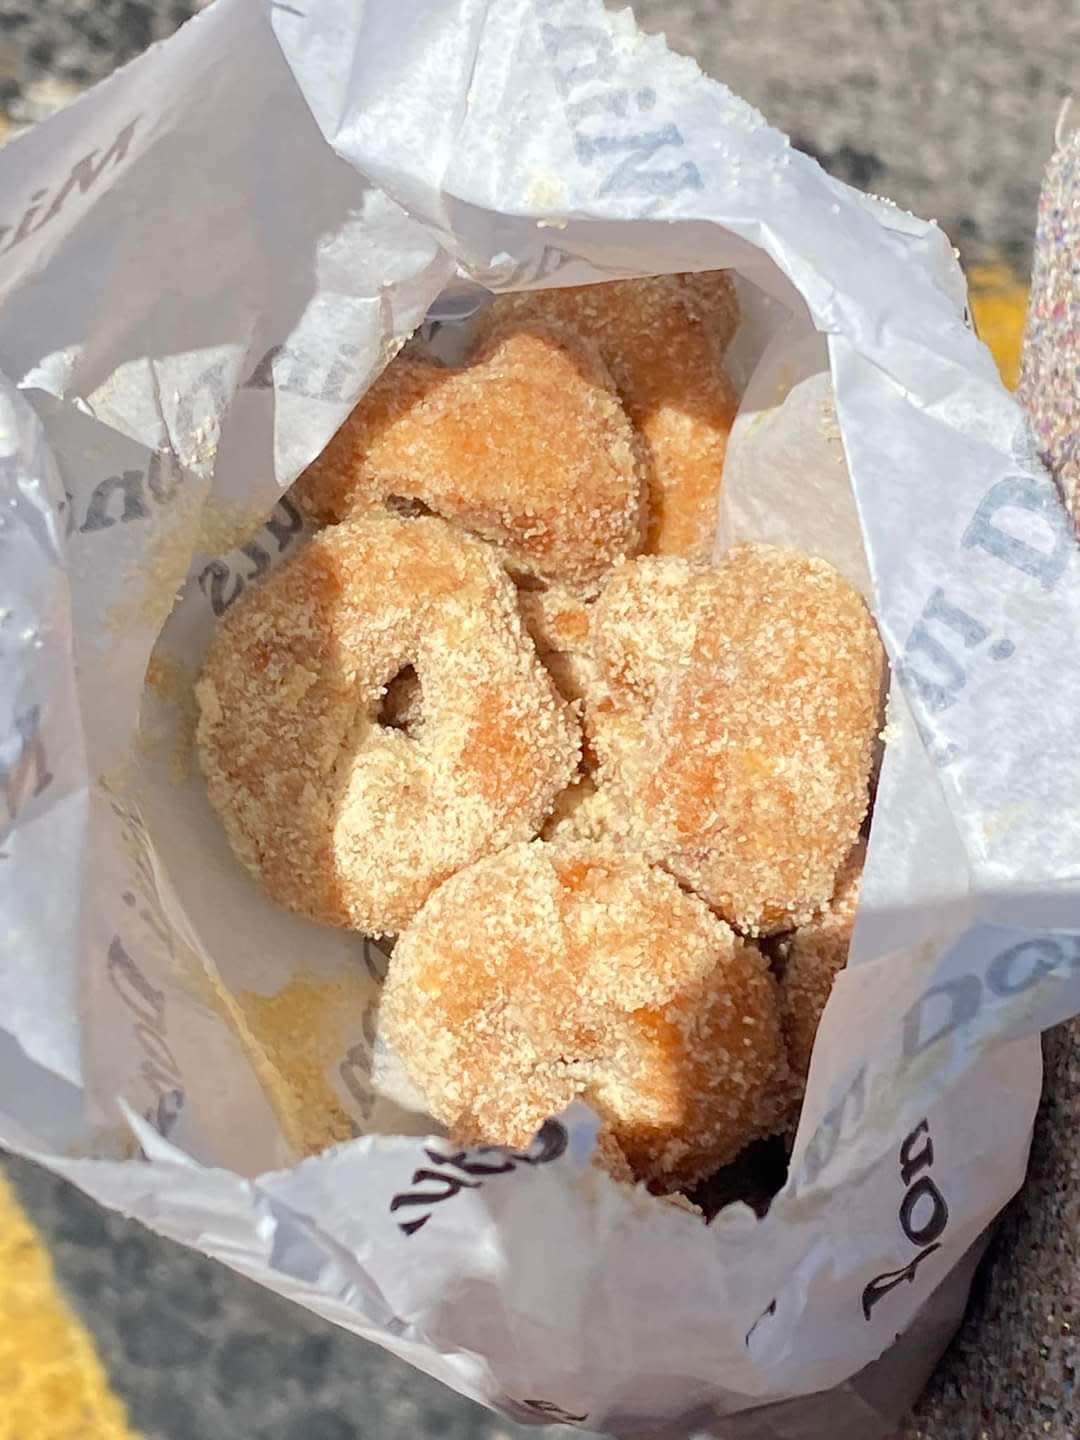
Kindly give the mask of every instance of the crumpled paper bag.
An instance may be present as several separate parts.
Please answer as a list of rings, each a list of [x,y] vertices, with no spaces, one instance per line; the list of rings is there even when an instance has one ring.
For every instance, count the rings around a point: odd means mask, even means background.
[[[983,1232],[1021,1181],[1040,1080],[1038,1030],[1080,1010],[1079,757],[1070,722],[1080,703],[1080,585],[1070,524],[1013,402],[965,320],[963,279],[940,231],[833,181],[730,93],[593,0],[422,0],[403,8],[336,0],[219,0],[176,36],[1,153],[0,407],[0,1140],[173,1239],[194,1246],[517,1419],[622,1433],[807,1438],[886,1435],[955,1326]],[[582,1104],[549,1121],[526,1151],[458,1151],[440,1136],[379,1042],[374,1019],[385,956],[359,937],[310,925],[273,907],[233,859],[192,764],[192,679],[218,615],[304,538],[288,486],[411,332],[449,344],[489,292],[719,266],[737,270],[745,315],[730,360],[743,400],[729,450],[718,551],[740,536],[795,544],[826,556],[865,591],[889,649],[895,682],[853,956],[825,1011],[787,1184],[762,1221],[737,1203],[707,1227],[696,1217],[609,1179],[590,1163],[596,1120]]]

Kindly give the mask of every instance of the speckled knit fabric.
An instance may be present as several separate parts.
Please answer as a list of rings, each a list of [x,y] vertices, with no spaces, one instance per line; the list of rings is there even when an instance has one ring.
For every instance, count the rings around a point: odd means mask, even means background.
[[[1022,363],[1019,395],[1029,414],[1040,452],[1058,481],[1076,518],[1080,519],[1077,484],[1080,479],[1080,209],[1080,112],[1074,106],[1071,133],[1065,136],[1047,168],[1039,206],[1029,311]]]

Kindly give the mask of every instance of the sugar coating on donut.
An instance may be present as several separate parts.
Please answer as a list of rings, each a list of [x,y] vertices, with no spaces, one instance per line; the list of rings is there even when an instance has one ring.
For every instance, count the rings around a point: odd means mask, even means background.
[[[596,761],[589,742],[590,709],[600,694],[599,672],[589,641],[589,604],[562,586],[550,586],[543,589],[519,589],[519,606],[522,622],[559,694],[568,702],[583,728],[583,765],[588,772]],[[390,682],[380,713],[380,722],[416,734],[423,721],[422,696],[418,678],[411,668]],[[557,802],[547,825],[576,808],[580,792],[577,780]]]
[[[801,1087],[808,1073],[816,1034],[836,976],[845,968],[858,907],[860,885],[865,859],[865,844],[860,840],[841,868],[833,897],[821,912],[795,931],[783,944],[784,964],[780,990],[782,1023],[791,1070]]]
[[[415,354],[400,355],[383,372],[322,453],[299,480],[295,492],[301,505],[324,521],[336,521],[392,497],[415,501],[498,546],[514,571],[589,589],[616,559],[639,552],[644,534],[644,478],[639,444],[608,373],[592,346],[550,328],[492,340],[462,369],[449,369]]]
[[[519,604],[526,627],[533,639],[539,654],[562,653],[589,656],[590,606],[577,595],[559,586],[549,586],[542,589],[522,588],[519,592]]]
[[[594,343],[609,368],[630,417],[644,444],[649,512],[644,552],[708,559],[715,539],[718,501],[727,441],[738,406],[738,399],[721,359],[738,323],[739,307],[729,274],[713,271],[500,295],[479,321],[482,337],[535,325],[556,324]]]
[[[761,1102],[778,1073],[786,1074],[775,983],[762,956],[663,872],[639,858],[599,846],[532,843],[510,848],[459,873],[432,895],[396,946],[381,1004],[380,1029],[426,1097],[433,1114],[464,1140],[522,1145],[545,1119],[580,1096],[591,1104],[637,1176],[666,1189],[686,1184],[728,1161],[761,1132]]]
[[[627,804],[609,772],[601,779],[597,774],[598,764],[597,733],[627,722],[601,677],[590,634],[592,606],[559,586],[541,590],[521,590],[519,600],[524,624],[560,694],[571,702],[582,727],[582,774],[558,799],[540,834],[543,839],[617,842],[626,838],[628,831]]]
[[[601,676],[620,703],[645,710],[656,702],[659,692],[677,670],[685,667],[693,651],[699,629],[716,592],[718,570],[677,557],[643,557],[613,569],[600,601],[593,608],[591,647]]]
[[[376,934],[400,931],[437,884],[482,855],[535,834],[579,767],[579,729],[524,634],[513,585],[488,547],[432,517],[407,520],[382,510],[319,532],[290,560],[230,608],[215,634],[195,690],[200,709],[197,738],[210,799],[224,823],[234,851],[279,903],[312,918]],[[378,722],[388,683],[411,665],[419,680],[423,721],[416,734]]]
[[[540,837],[551,842],[604,843],[610,846],[633,848],[631,841],[629,808],[626,798],[615,783],[599,783],[595,773],[585,772],[557,798],[551,813],[540,830]]]
[[[678,560],[642,558],[617,569],[597,603],[591,620],[594,650],[613,698],[610,722],[593,727],[602,780],[609,776],[629,798],[633,840],[745,934],[767,933],[806,922],[829,901],[840,865],[857,839],[866,810],[874,744],[880,724],[883,654],[877,632],[861,598],[828,563],[793,551],[745,544],[730,552],[718,567],[694,567]]]
[[[589,605],[573,592],[558,585],[541,589],[519,589],[519,607],[523,624],[536,649],[538,656],[551,676],[560,695],[570,702],[580,720],[585,721],[587,700],[598,683],[598,668],[589,647]],[[422,723],[422,692],[416,672],[410,668],[390,681],[380,714],[381,722],[415,734]]]
[[[562,696],[570,701],[583,727],[583,760],[586,770],[593,768],[595,760],[591,739],[591,710],[599,685],[599,671],[592,653],[590,637],[590,605],[565,587],[551,586],[543,590],[523,589],[519,592],[519,605],[526,630],[536,647],[537,653]]]

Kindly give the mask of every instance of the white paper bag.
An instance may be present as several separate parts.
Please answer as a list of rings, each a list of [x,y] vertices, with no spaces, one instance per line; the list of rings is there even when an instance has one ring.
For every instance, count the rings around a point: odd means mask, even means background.
[[[176,36],[1,153],[0,388],[0,1137],[115,1208],[208,1253],[515,1418],[631,1434],[803,1437],[886,1435],[955,1326],[984,1230],[1021,1181],[1041,1076],[1037,1031],[1080,1010],[1080,754],[1069,722],[1080,706],[1080,585],[1071,530],[1014,405],[965,321],[963,281],[940,231],[834,182],[734,96],[593,0],[420,0],[406,8],[347,0],[220,0]],[[744,395],[727,462],[719,549],[740,536],[792,543],[828,557],[870,597],[895,669],[886,746],[853,955],[825,1011],[787,1185],[763,1220],[733,1204],[711,1225],[606,1177],[590,1163],[596,1121],[582,1105],[549,1122],[527,1151],[457,1151],[437,1133],[379,1043],[373,1021],[383,958],[360,938],[308,924],[274,907],[233,859],[192,764],[192,679],[218,614],[303,538],[303,523],[284,492],[410,332],[448,342],[488,292],[720,266],[738,270],[744,317],[731,359]],[[302,1059],[313,1112],[331,1117],[336,1148],[294,1164],[312,1138],[275,1088],[274,1033],[285,1013],[311,1042]]]

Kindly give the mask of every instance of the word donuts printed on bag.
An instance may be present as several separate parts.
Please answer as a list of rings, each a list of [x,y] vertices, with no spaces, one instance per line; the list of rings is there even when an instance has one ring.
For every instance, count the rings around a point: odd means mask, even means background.
[[[107,951],[106,972],[109,984],[134,1019],[133,1038],[142,1055],[137,1077],[149,1091],[150,1103],[142,1112],[144,1119],[167,1138],[183,1109],[185,1095],[182,1073],[169,1044],[167,1007],[164,992],[149,980],[117,933]],[[123,892],[122,901],[145,924],[168,955],[172,954],[176,941],[160,900],[150,852],[150,840],[140,817],[106,789],[105,794],[111,809],[120,824],[122,845],[132,865],[132,888]]]
[[[946,979],[930,987],[905,1013],[902,1024],[902,1061],[911,1062],[936,1043],[967,1027],[981,1015],[984,1005],[1000,1005],[1031,994],[1046,982],[1080,971],[1080,935],[1069,931],[1032,935],[1011,944],[992,956],[981,976],[972,970]]]
[[[480,1189],[489,1177],[513,1172],[520,1165],[535,1166],[552,1162],[564,1153],[569,1142],[564,1125],[550,1118],[543,1125],[526,1151],[519,1151],[500,1146],[482,1145],[447,1156],[427,1146],[423,1152],[434,1165],[447,1168],[438,1170],[419,1168],[414,1172],[411,1183],[415,1186],[431,1184],[441,1188],[401,1192],[394,1196],[389,1207],[392,1213],[405,1209],[432,1206],[449,1200],[465,1189]],[[417,1233],[431,1217],[430,1211],[416,1218],[397,1222],[400,1229],[407,1237]]]
[[[990,955],[981,973],[973,969],[947,977],[929,987],[908,1008],[902,1017],[895,1075],[888,1081],[893,1088],[933,1045],[950,1039],[980,1020],[985,1008],[1007,1005],[1019,999],[1032,1004],[1042,987],[1058,983],[1080,972],[1080,933],[1060,931],[1024,936],[997,950],[990,931],[972,931],[963,943],[963,954]],[[792,1193],[799,1193],[814,1183],[843,1146],[857,1134],[866,1108],[867,1066],[861,1065],[839,1098],[824,1115],[805,1150],[801,1165],[789,1182]]]
[[[344,341],[328,364],[321,356],[312,355],[289,343],[274,344],[265,352],[241,388],[260,390],[273,389],[328,403],[340,402],[349,398],[349,384],[355,377],[355,357],[361,353],[361,345]]]
[[[111,987],[135,1020],[132,1034],[143,1056],[138,1074],[151,1093],[153,1102],[142,1112],[144,1117],[164,1138],[169,1135],[183,1108],[184,1094],[182,1075],[168,1042],[165,998],[163,992],[151,985],[122,943],[119,936],[114,936],[108,950],[107,975]]]
[[[580,164],[603,171],[596,187],[597,196],[652,196],[666,199],[682,192],[704,188],[701,173],[693,162],[685,159],[670,167],[650,163],[657,157],[662,161],[686,143],[678,127],[672,122],[650,122],[658,99],[650,87],[629,88],[610,84],[618,69],[613,40],[606,29],[573,22],[561,23],[545,19],[540,22],[540,34]],[[557,9],[561,0],[537,0],[537,11],[550,15]]]
[[[1034,471],[1012,475],[995,482],[982,497],[960,539],[961,549],[992,558],[1035,583],[1045,592],[1055,589],[1077,548],[1072,524],[1047,473]],[[935,587],[907,637],[897,670],[919,713],[928,718],[941,716],[962,700],[975,664],[1008,662],[1016,653],[1016,643],[1008,636],[993,637],[992,628],[972,612],[940,587]],[[933,739],[928,748],[935,765],[945,767],[960,757],[962,749],[952,742]]]
[[[110,164],[116,169],[126,158],[140,116],[136,116],[116,136],[98,159],[100,146],[91,150],[74,164],[69,173],[59,185],[50,184],[32,191],[28,205],[16,223],[0,224],[0,255],[9,253],[57,217],[74,191],[86,195]]]
[[[924,1118],[904,1139],[899,1152],[900,1179],[906,1189],[897,1214],[904,1237],[919,1250],[910,1263],[876,1276],[864,1288],[861,1301],[864,1318],[869,1322],[875,1305],[903,1282],[913,1283],[921,1263],[941,1248],[941,1239],[946,1229],[949,1217],[948,1205],[932,1176],[920,1173],[934,1166],[934,1150],[928,1120]]]
[[[198,576],[198,586],[210,602],[214,615],[219,618],[239,597],[247,586],[271,569],[272,557],[268,545],[253,539],[239,548],[237,553],[249,566],[240,561],[217,557],[208,563]],[[298,508],[287,496],[282,496],[262,528],[276,546],[275,556],[280,556],[303,531],[303,518]]]
[[[128,524],[150,518],[154,507],[167,506],[178,492],[184,479],[182,467],[167,450],[152,454],[145,470],[130,468],[109,476],[97,484],[91,492],[81,524],[76,522],[76,499],[68,492],[63,506],[66,516],[66,533],[69,537],[77,529],[81,535],[109,529],[118,524]]]

